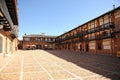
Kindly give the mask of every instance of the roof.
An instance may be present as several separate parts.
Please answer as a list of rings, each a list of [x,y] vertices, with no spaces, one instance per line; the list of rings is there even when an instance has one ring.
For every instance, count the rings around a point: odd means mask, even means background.
[[[43,37],[52,38],[56,38],[58,36],[47,35],[35,34],[31,34],[29,35],[25,35],[22,37]]]
[[[97,17],[83,24],[82,24],[75,28],[67,32],[62,34],[59,36],[57,37],[59,37],[72,31],[88,23],[95,20],[96,19],[97,19],[107,14],[115,11],[116,10],[120,9],[120,5],[119,7],[113,9]]]
[[[14,25],[18,25],[18,17],[17,4],[17,0],[5,0],[7,7],[9,12]]]

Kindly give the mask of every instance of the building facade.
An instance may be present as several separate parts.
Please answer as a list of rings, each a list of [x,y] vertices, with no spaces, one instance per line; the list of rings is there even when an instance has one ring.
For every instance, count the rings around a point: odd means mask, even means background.
[[[17,47],[18,33],[18,13],[17,0],[0,0],[0,55],[4,55],[4,56],[8,54],[13,53],[16,51],[17,51]]]
[[[120,7],[117,7],[112,10],[101,15],[96,18],[93,19],[75,28],[57,37],[56,38],[55,43],[56,43],[55,45],[56,49],[69,50],[78,51],[82,53],[86,53],[87,52],[97,54],[107,54],[116,55],[117,52],[120,51]]]
[[[23,49],[23,40],[18,40],[18,49]]]
[[[54,49],[55,45],[54,44],[56,36],[40,35],[34,34],[36,35],[24,35],[23,38],[23,42],[22,43],[23,47],[22,45],[23,49]]]

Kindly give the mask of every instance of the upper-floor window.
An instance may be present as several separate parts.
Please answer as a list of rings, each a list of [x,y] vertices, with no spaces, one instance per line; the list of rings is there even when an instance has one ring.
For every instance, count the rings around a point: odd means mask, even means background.
[[[114,13],[116,19],[120,18],[120,10],[119,10]]]
[[[88,23],[88,29],[91,29],[91,25],[92,24]]]
[[[31,36],[30,41],[33,41],[36,40],[32,37]]]
[[[94,28],[94,22],[91,22],[91,28]]]
[[[109,21],[109,16],[107,15],[105,16],[104,17],[104,24],[108,23]]]
[[[37,38],[37,41],[40,42],[42,40],[39,38]]]
[[[87,25],[84,26],[86,32],[88,29]]]
[[[98,20],[95,20],[94,28],[95,27],[99,26],[98,25]]]
[[[45,38],[45,42],[49,41],[48,40],[48,38]]]
[[[51,38],[48,38],[48,42],[51,42]]]
[[[96,38],[95,37],[95,33],[92,33],[91,36],[92,39]]]
[[[99,24],[102,25],[103,25],[103,17],[99,19]]]
[[[30,38],[24,38],[24,41],[30,41]]]
[[[55,38],[50,39],[53,41],[55,41]]]

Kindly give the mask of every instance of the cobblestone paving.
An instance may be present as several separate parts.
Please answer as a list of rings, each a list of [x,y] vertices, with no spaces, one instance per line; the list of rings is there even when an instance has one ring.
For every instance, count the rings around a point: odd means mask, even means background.
[[[19,51],[15,54],[13,54],[9,57],[1,57],[0,55],[0,80],[112,80],[111,78],[104,76],[100,74],[96,73],[91,70],[87,69],[82,66],[75,64],[74,62],[74,58],[76,60],[74,56],[72,56],[71,55],[71,60],[73,60],[73,62],[69,61],[66,59],[59,57],[56,55],[54,54],[58,54],[61,55],[61,53],[59,52],[54,51],[54,50],[46,52],[47,51],[41,50],[31,50],[25,51]],[[96,71],[97,69],[100,73],[101,71],[104,72],[106,74],[108,74],[108,70],[101,68],[96,68]],[[70,54],[62,50],[62,55],[62,56],[64,55],[64,57],[69,58],[70,58],[70,57],[66,57],[66,55],[63,54],[65,53]],[[90,67],[90,69],[92,65],[88,64],[85,65],[85,62],[84,65]],[[117,73],[118,75],[116,79],[120,80],[119,74]],[[80,62],[79,60],[78,64]],[[79,64],[84,64],[82,63],[81,63]],[[94,66],[97,67],[97,65]],[[84,59],[83,60],[84,62]],[[87,64],[87,61],[86,62]]]

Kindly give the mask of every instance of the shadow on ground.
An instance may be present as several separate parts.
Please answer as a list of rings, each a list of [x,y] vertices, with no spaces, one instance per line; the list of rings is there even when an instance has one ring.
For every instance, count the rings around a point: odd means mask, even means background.
[[[92,54],[87,54],[89,53],[84,54],[79,52],[68,51],[56,50],[47,50],[47,52],[49,52],[51,54],[63,59],[73,63],[81,67],[91,71],[98,74],[111,79],[112,80],[120,80],[120,59],[117,58],[117,57],[109,55]]]

